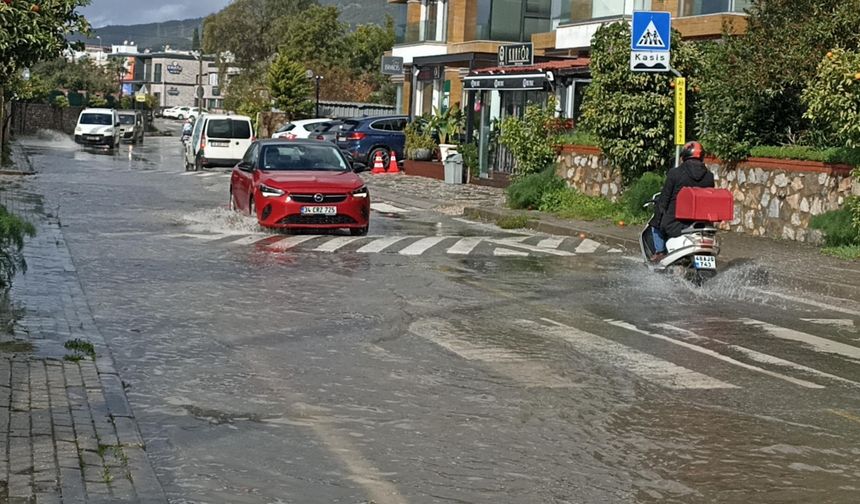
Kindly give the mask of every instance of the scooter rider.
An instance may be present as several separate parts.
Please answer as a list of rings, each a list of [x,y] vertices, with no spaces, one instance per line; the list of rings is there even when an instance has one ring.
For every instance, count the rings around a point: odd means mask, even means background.
[[[188,118],[183,126],[182,131],[182,135],[185,136],[190,136],[193,130],[194,122],[193,118]]]
[[[699,142],[693,141],[684,145],[680,155],[682,163],[668,172],[666,180],[656,204],[654,216],[650,223],[653,238],[655,254],[651,260],[657,262],[663,259],[666,253],[665,241],[682,235],[685,224],[675,219],[676,200],[681,189],[685,187],[714,188],[715,184],[714,176],[707,168],[704,162],[704,151],[702,146]]]

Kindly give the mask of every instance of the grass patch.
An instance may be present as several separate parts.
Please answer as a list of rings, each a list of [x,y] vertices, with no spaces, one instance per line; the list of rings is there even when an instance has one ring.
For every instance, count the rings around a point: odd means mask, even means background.
[[[624,204],[620,202],[616,203],[602,197],[589,196],[569,187],[544,194],[539,209],[543,211],[553,213],[563,218],[587,221],[606,220],[617,223],[632,224],[645,223],[649,217],[641,214],[634,214],[628,211]]]
[[[525,228],[528,224],[529,220],[527,216],[523,215],[513,215],[511,216],[507,216],[497,219],[496,225],[502,229],[520,229]]]
[[[840,247],[860,245],[860,231],[854,224],[853,220],[852,205],[857,204],[854,199],[849,199],[845,207],[835,211],[831,211],[820,215],[814,216],[809,225],[814,229],[820,230],[824,234],[826,247]]]
[[[72,354],[64,356],[64,360],[76,362],[88,357],[94,361],[96,357],[95,347],[88,341],[76,338],[69,340],[64,343],[65,348],[73,352]]]
[[[594,146],[598,146],[598,140],[596,136],[586,131],[577,130],[565,133],[559,137],[559,143],[563,145],[573,145]]]
[[[828,163],[841,164],[845,164],[853,166],[860,166],[860,149],[838,148],[832,148],[820,149],[812,147],[792,145],[793,146],[759,146],[751,148],[750,153],[750,157],[758,157],[780,159],[814,161]]]
[[[826,247],[821,250],[823,254],[846,260],[860,260],[860,245],[844,245],[846,246]]]
[[[537,209],[541,203],[542,196],[546,193],[565,188],[565,182],[559,177],[555,173],[552,168],[541,173],[532,174],[523,176],[514,181],[506,190],[508,204],[511,208],[518,209]]]

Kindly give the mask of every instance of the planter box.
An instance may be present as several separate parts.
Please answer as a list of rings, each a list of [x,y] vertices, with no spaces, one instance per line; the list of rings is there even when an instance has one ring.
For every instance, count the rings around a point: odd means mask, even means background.
[[[438,180],[444,180],[444,166],[441,162],[431,161],[426,161],[406,160],[404,163],[404,172],[408,175],[418,176],[430,178]]]
[[[563,145],[561,148],[561,154],[567,154],[574,153],[586,155],[600,155],[602,152],[599,147],[595,146],[573,145]]]
[[[779,170],[787,172],[818,173],[826,173],[831,175],[844,176],[850,175],[853,169],[850,165],[834,164],[814,161],[751,157],[740,165],[744,167],[759,168],[766,170]]]

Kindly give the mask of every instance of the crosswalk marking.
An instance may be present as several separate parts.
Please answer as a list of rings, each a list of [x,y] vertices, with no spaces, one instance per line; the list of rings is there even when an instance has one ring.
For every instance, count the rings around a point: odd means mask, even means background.
[[[195,175],[198,173],[196,172],[186,172],[178,174],[181,176],[188,176]]]
[[[683,347],[745,369],[763,374],[789,382],[806,388],[817,389],[825,388],[824,386],[803,380],[798,379],[779,373],[751,365],[723,355],[710,349],[689,343],[641,329],[634,325],[626,322],[606,318],[605,322],[615,326]]]
[[[740,319],[745,325],[761,328],[771,335],[778,338],[788,340],[800,342],[808,345],[818,352],[837,354],[854,359],[860,360],[860,347],[853,346],[786,328],[776,326],[763,322],[751,319]]]
[[[590,357],[594,357],[615,366],[622,367],[638,377],[669,389],[734,389],[739,387],[670,362],[599,336],[543,317],[544,322],[552,324],[551,328],[532,321],[519,321],[520,323],[540,333],[545,333],[571,344],[574,350]]]
[[[198,175],[202,178],[214,176],[219,174],[212,172],[203,172],[205,173],[201,173]]]
[[[386,203],[371,203],[371,209],[383,213],[406,213],[409,211]]]
[[[434,246],[449,238],[447,237],[429,237],[427,238],[423,238],[406,247],[399,252],[399,254],[409,256],[415,256],[420,255]]]
[[[265,240],[271,237],[267,235],[254,235],[242,238],[230,242],[230,246],[235,246],[252,245],[264,240]]]
[[[220,234],[208,235],[200,234],[182,233],[178,233],[176,234],[163,235],[168,238],[191,238],[199,240],[208,241],[212,241],[222,239],[226,236]]]
[[[843,305],[839,306],[814,300],[772,291],[765,290],[760,288],[752,287],[746,287],[745,290],[765,295],[784,299],[837,312],[860,317],[860,310],[851,309]],[[853,304],[852,302],[843,300],[847,304]]]
[[[563,242],[567,238],[563,237],[550,237],[552,238],[547,238],[540,241],[537,246],[541,248],[546,248],[557,249]]]
[[[362,238],[363,237],[336,237],[324,243],[317,247],[314,251],[321,252],[327,252],[329,253],[334,252],[341,248],[346,246]]]
[[[586,238],[578,245],[575,251],[578,254],[588,254],[596,252],[599,249],[600,245],[598,242]]]
[[[481,237],[466,237],[461,239],[446,251],[448,254],[457,255],[468,255],[485,239]]]
[[[291,249],[300,244],[318,237],[318,235],[298,235],[285,238],[274,243],[269,245],[269,249],[270,248],[275,250],[284,251]]]
[[[391,237],[379,238],[363,246],[356,251],[359,253],[378,253],[397,243],[411,237],[403,236],[395,236]]]
[[[846,328],[850,328],[855,327],[854,320],[850,319],[826,319],[806,318],[802,318],[803,321],[819,325],[824,325],[833,327]]]
[[[562,250],[547,249],[529,245],[520,242],[530,237],[520,237],[522,238],[510,239],[497,239],[487,240],[494,243],[508,247],[518,248],[534,252],[567,257],[576,255],[574,253]]]
[[[496,248],[494,251],[494,256],[501,257],[527,257],[529,254],[525,252],[503,248]]]

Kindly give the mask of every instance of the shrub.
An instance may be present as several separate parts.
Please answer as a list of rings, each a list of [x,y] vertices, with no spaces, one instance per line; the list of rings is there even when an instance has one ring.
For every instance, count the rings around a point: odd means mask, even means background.
[[[823,232],[825,239],[825,245],[829,247],[839,247],[856,245],[860,245],[860,230],[854,221],[854,209],[859,206],[857,198],[853,198],[842,208],[838,210],[829,212],[813,217],[810,224],[812,228]]]
[[[753,147],[750,151],[750,156],[779,159],[801,160],[840,164],[846,164],[854,166],[860,166],[860,148],[855,149],[847,148],[836,148],[834,147],[821,149],[812,147],[796,145],[789,146],[761,146]]]
[[[593,80],[587,89],[583,104],[581,126],[594,134],[600,147],[610,164],[619,168],[626,183],[647,171],[665,172],[674,160],[674,101],[673,76],[668,73],[639,73],[630,71],[630,28],[626,21],[603,25],[593,37],[591,68]],[[701,58],[697,48],[693,43],[682,42],[679,33],[672,35],[671,65],[687,77],[688,88],[695,89],[698,81],[696,68]],[[690,120],[695,116],[696,104],[695,93],[687,93],[687,116]]]
[[[479,174],[479,154],[477,145],[473,143],[467,143],[459,146],[459,151],[462,155],[465,168],[468,170],[472,177],[477,177]]]
[[[26,263],[21,252],[25,237],[35,235],[35,229],[33,225],[10,213],[0,204],[0,287],[8,287],[17,271],[26,271]]]
[[[631,215],[644,217],[649,216],[650,211],[643,208],[643,205],[652,199],[653,195],[661,191],[665,180],[665,176],[650,172],[646,172],[626,189],[622,197],[622,203],[627,212]]]
[[[539,207],[544,194],[550,192],[565,188],[565,182],[551,170],[545,170],[545,172],[526,175],[513,182],[507,189],[508,204],[511,208],[518,209],[534,209]]]
[[[553,164],[556,160],[559,131],[551,126],[557,124],[554,116],[555,102],[551,97],[546,106],[532,104],[526,107],[523,119],[514,116],[510,116],[501,121],[499,142],[510,150],[516,161],[515,175],[519,176],[541,172]]]
[[[558,139],[559,144],[564,145],[575,145],[594,146],[598,146],[598,140],[596,136],[589,132],[579,129],[578,130],[570,131],[562,134]]]
[[[801,98],[807,109],[803,116],[810,121],[815,133],[814,138],[820,146],[843,146],[851,148],[860,148],[860,52],[835,49],[825,55],[818,66],[815,78],[808,83]]]
[[[563,188],[545,193],[541,201],[540,210],[558,214],[563,217],[588,221],[599,220],[630,220],[620,204],[614,203],[603,197],[589,196],[571,188]]]
[[[69,101],[67,97],[63,95],[57,95],[53,100],[53,105],[58,108],[64,109],[69,107],[70,105]]]

